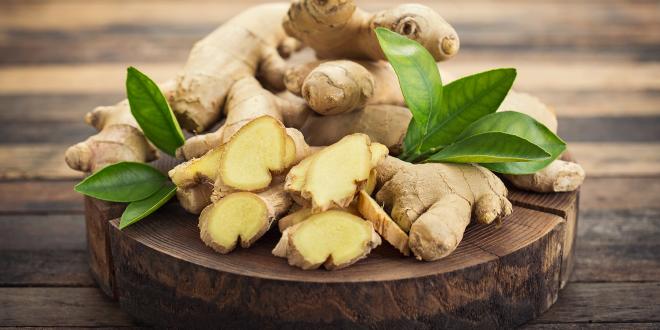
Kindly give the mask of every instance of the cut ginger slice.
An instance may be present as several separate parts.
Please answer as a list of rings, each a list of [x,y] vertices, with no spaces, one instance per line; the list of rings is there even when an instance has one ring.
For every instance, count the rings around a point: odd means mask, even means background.
[[[308,166],[300,193],[303,198],[310,201],[313,212],[324,211],[334,206],[341,207],[348,206],[361,186],[368,180],[373,164],[369,138],[363,134],[352,134],[314,154],[312,159]]]
[[[285,230],[281,240],[273,251],[275,255],[288,258],[288,264],[305,269],[316,269],[322,265],[329,270],[344,268],[367,256],[371,250],[380,244],[380,238],[375,232],[371,223],[347,212],[336,210],[330,210],[310,216],[304,221]]]
[[[408,236],[391,218],[366,191],[360,191],[358,199],[358,210],[362,216],[373,224],[375,230],[379,234],[389,243],[403,254],[406,256],[410,255],[410,250],[408,242]]]
[[[200,235],[205,244],[209,246],[218,252],[224,254],[231,252],[236,246],[239,241],[241,246],[246,249],[262,236],[269,228],[272,221],[268,208],[264,200],[256,194],[248,192],[239,192],[230,194],[218,201],[206,207],[202,212],[199,221]]]
[[[221,155],[222,155],[222,145],[209,151],[201,157],[192,159],[176,166],[168,173],[171,179],[176,186],[180,188],[186,188],[204,182],[209,183],[213,183],[217,177]]]
[[[272,179],[272,172],[280,172],[286,169],[293,157],[295,145],[289,138],[283,125],[277,120],[269,116],[262,116],[250,122],[239,129],[224,146],[219,166],[219,176],[223,185],[235,190],[252,191],[260,190],[268,187]]]

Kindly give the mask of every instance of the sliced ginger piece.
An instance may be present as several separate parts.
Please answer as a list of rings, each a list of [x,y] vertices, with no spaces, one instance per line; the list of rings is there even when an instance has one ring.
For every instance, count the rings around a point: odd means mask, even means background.
[[[363,183],[367,181],[372,168],[372,157],[369,138],[363,134],[354,134],[345,137],[338,142],[322,150],[315,154],[306,172],[305,181],[301,190],[301,196],[310,201],[314,212],[327,210],[333,206],[342,207],[348,206]]]
[[[408,243],[408,236],[390,217],[365,190],[359,192],[358,203],[358,210],[363,217],[372,223],[376,232],[405,256],[410,256],[410,249]]]
[[[222,153],[222,145],[209,151],[201,157],[192,159],[188,161],[178,165],[169,171],[169,175],[174,184],[178,187],[183,188],[192,186],[204,182],[213,183],[218,173],[220,160]]]
[[[330,210],[321,213],[315,214],[298,224],[285,230],[281,240],[273,251],[273,254],[287,258],[290,265],[299,267],[303,269],[316,269],[322,265],[329,270],[344,268],[367,256],[371,250],[381,243],[380,238],[375,232],[371,223],[345,211],[337,210]]]
[[[281,196],[287,196],[280,187],[278,192],[271,192],[272,189],[263,193],[263,196],[248,192],[241,192],[233,193],[208,206],[202,211],[199,221],[200,235],[204,243],[220,253],[225,254],[231,252],[236,246],[239,241],[243,248],[249,247],[267,231],[276,217],[290,206],[290,202]]]
[[[286,160],[291,161],[291,149],[293,145],[287,142],[288,136],[284,127],[280,122],[269,116],[262,116],[241,127],[224,146],[219,166],[219,175],[222,185],[235,190],[256,191],[268,187],[272,179],[272,172],[277,173],[286,169],[288,165]]]
[[[280,232],[284,232],[288,228],[298,224],[306,220],[313,214],[310,208],[302,208],[293,212],[282,218],[278,222],[278,227]]]

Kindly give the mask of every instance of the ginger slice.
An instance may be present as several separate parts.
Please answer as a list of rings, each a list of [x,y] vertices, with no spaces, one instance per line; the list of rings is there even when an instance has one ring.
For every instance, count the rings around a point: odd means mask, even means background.
[[[293,212],[282,218],[278,222],[278,227],[280,232],[284,232],[288,228],[298,224],[306,220],[313,214],[310,208],[302,208]]]
[[[361,134],[354,134],[348,136],[336,143],[304,159],[290,170],[286,179],[285,188],[300,205],[311,206],[313,212],[319,212],[334,208],[346,208],[353,200],[357,191],[361,189],[366,189],[371,192],[375,189],[376,181],[376,174],[374,167],[388,155],[388,148],[378,143],[370,143],[368,136]]]
[[[220,146],[211,150],[201,157],[199,158],[194,158],[177,166],[169,171],[168,173],[173,183],[180,188],[184,188],[204,182],[213,183],[218,174],[220,160],[222,153],[222,146]]]
[[[250,246],[268,231],[273,221],[287,211],[291,204],[291,200],[283,189],[281,180],[264,192],[257,194],[249,192],[239,192],[230,194],[208,206],[202,211],[199,221],[200,235],[205,244],[211,247],[218,252],[224,254],[231,252],[240,240],[241,247],[246,248]]]
[[[222,185],[235,190],[252,191],[260,190],[268,187],[272,179],[272,172],[281,172],[287,168],[287,140],[288,136],[284,127],[280,122],[270,116],[262,116],[250,122],[244,126],[225,144],[219,166],[219,175]],[[289,161],[294,157],[289,156]],[[289,148],[293,147],[289,142]]]
[[[389,243],[403,254],[406,256],[410,255],[410,249],[408,243],[408,236],[390,217],[366,191],[360,191],[358,199],[358,210],[362,216],[373,224],[376,231],[379,234]]]
[[[290,265],[299,267],[306,270],[319,268],[322,264],[328,270],[344,268],[365,257],[370,251],[381,243],[380,238],[375,232],[371,223],[347,212],[338,210],[330,210],[310,216],[307,220],[285,230],[281,240],[273,251],[273,254],[287,258]]]

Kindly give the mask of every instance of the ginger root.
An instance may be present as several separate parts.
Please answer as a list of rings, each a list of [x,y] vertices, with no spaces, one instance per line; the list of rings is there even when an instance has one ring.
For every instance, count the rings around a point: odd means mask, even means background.
[[[356,62],[345,60],[323,62],[319,61],[307,63],[292,67],[285,73],[284,80],[287,89],[292,93],[303,97],[311,109],[320,115],[335,115],[361,109],[368,104],[374,104],[405,105],[395,73],[389,63],[383,61],[371,62],[366,61]]]
[[[108,165],[123,161],[148,162],[158,158],[157,150],[151,145],[142,132],[137,122],[133,117],[127,100],[126,99],[114,105],[108,106],[100,106],[85,115],[85,122],[97,129],[98,133],[79,143],[68,148],[65,153],[65,161],[71,169],[84,172],[94,172]],[[174,81],[169,81],[159,85],[160,89],[166,97],[174,91]]]
[[[184,145],[177,150],[177,158],[190,159],[201,156],[209,150],[226,142],[243,126],[252,120],[265,115],[275,118],[286,126],[299,126],[310,113],[302,100],[277,96],[262,87],[254,77],[246,77],[236,82],[229,91],[224,109],[226,117],[224,124],[214,132],[195,136],[187,140]]]
[[[202,212],[199,220],[200,236],[204,243],[218,252],[224,254],[231,252],[240,240],[241,247],[246,248],[250,246],[268,231],[273,221],[286,212],[291,205],[291,200],[283,190],[282,183],[278,182],[273,184],[272,188],[257,194],[249,192],[237,192],[228,195],[208,206]]]
[[[292,168],[286,178],[285,189],[295,195],[297,201],[303,199],[305,205],[309,205],[313,212],[325,211],[333,207],[345,208],[353,201],[356,194],[368,181],[372,170],[388,153],[387,148],[380,144],[370,142],[369,137],[363,134],[354,134],[345,137],[338,142],[315,153]]]
[[[329,0],[325,1],[307,0],[296,0],[291,5],[283,24],[284,28],[289,35],[300,40],[315,50],[317,58],[324,59],[352,59],[375,60],[385,59],[374,32],[375,27],[385,27],[419,42],[432,54],[437,62],[451,58],[459,51],[459,39],[453,27],[449,24],[436,12],[425,6],[413,4],[405,4],[373,14],[368,13],[356,7],[352,0]]]
[[[328,270],[344,268],[367,256],[371,250],[382,243],[380,238],[373,228],[371,223],[347,212],[338,210],[331,210],[312,215],[304,221],[292,227],[286,229],[277,245],[273,250],[273,254],[280,257],[287,258],[289,264],[306,270],[319,268],[322,264]]]
[[[281,24],[289,5],[282,3],[255,6],[235,16],[203,39],[194,45],[183,71],[176,80],[177,86],[169,102],[182,127],[195,132],[203,132],[219,120],[227,97],[231,89],[241,87],[233,85],[242,79],[257,75],[268,85],[280,90],[284,88],[283,79],[286,64],[282,56],[287,57],[289,52],[295,50],[295,41],[286,36]]]
[[[472,217],[479,223],[488,224],[500,220],[512,212],[512,207],[507,198],[507,189],[498,177],[485,168],[471,164],[446,164],[434,163],[414,165],[388,156],[377,168],[381,188],[376,195],[376,200],[389,210],[393,220],[405,231],[409,231],[409,246],[417,259],[429,261],[436,260],[446,256],[456,249]]]

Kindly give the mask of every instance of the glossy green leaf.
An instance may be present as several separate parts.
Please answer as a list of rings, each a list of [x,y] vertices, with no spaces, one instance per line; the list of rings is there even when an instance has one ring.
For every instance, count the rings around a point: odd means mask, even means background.
[[[75,186],[74,190],[80,193],[102,200],[117,202],[130,202],[144,199],[151,195],[155,192],[168,180],[166,176],[152,167],[143,163],[127,162],[122,162],[107,166],[86,178]]]
[[[176,186],[170,182],[163,185],[153,194],[145,199],[132,202],[126,208],[121,217],[119,228],[122,229],[146,217],[158,209],[173,197],[176,193]]]
[[[126,86],[126,93],[131,108],[131,112],[143,131],[146,137],[156,146],[161,150],[173,156],[177,148],[181,146],[185,142],[185,138],[177,121],[165,98],[162,94],[157,85],[148,77],[133,67],[129,67],[127,71]]]
[[[442,107],[445,113],[441,121],[434,124],[432,128],[424,138],[420,149],[422,153],[432,148],[441,148],[454,142],[461,133],[471,124],[482,117],[495,112],[505,98],[515,79],[516,69],[497,69],[465,77],[455,81],[445,86]]]
[[[443,95],[442,81],[434,58],[424,47],[417,42],[384,28],[376,28],[376,34],[383,52],[394,69],[397,75],[405,101],[413,116],[404,141],[404,153],[409,153],[416,149],[422,140],[437,124],[445,115],[441,107]]]
[[[522,113],[511,111],[505,111],[486,116],[477,122],[472,126],[479,126],[480,130],[489,131],[499,131],[515,135],[523,138],[531,142],[545,150],[551,156],[543,161],[514,162],[491,164],[482,164],[486,167],[495,172],[510,174],[528,174],[536,172],[542,169],[562,154],[566,148],[566,143],[546,127],[531,117]]]
[[[450,145],[429,157],[426,161],[431,162],[479,163],[519,162],[545,160],[550,155],[542,149],[529,141],[517,136],[500,132],[486,132],[469,136]]]

